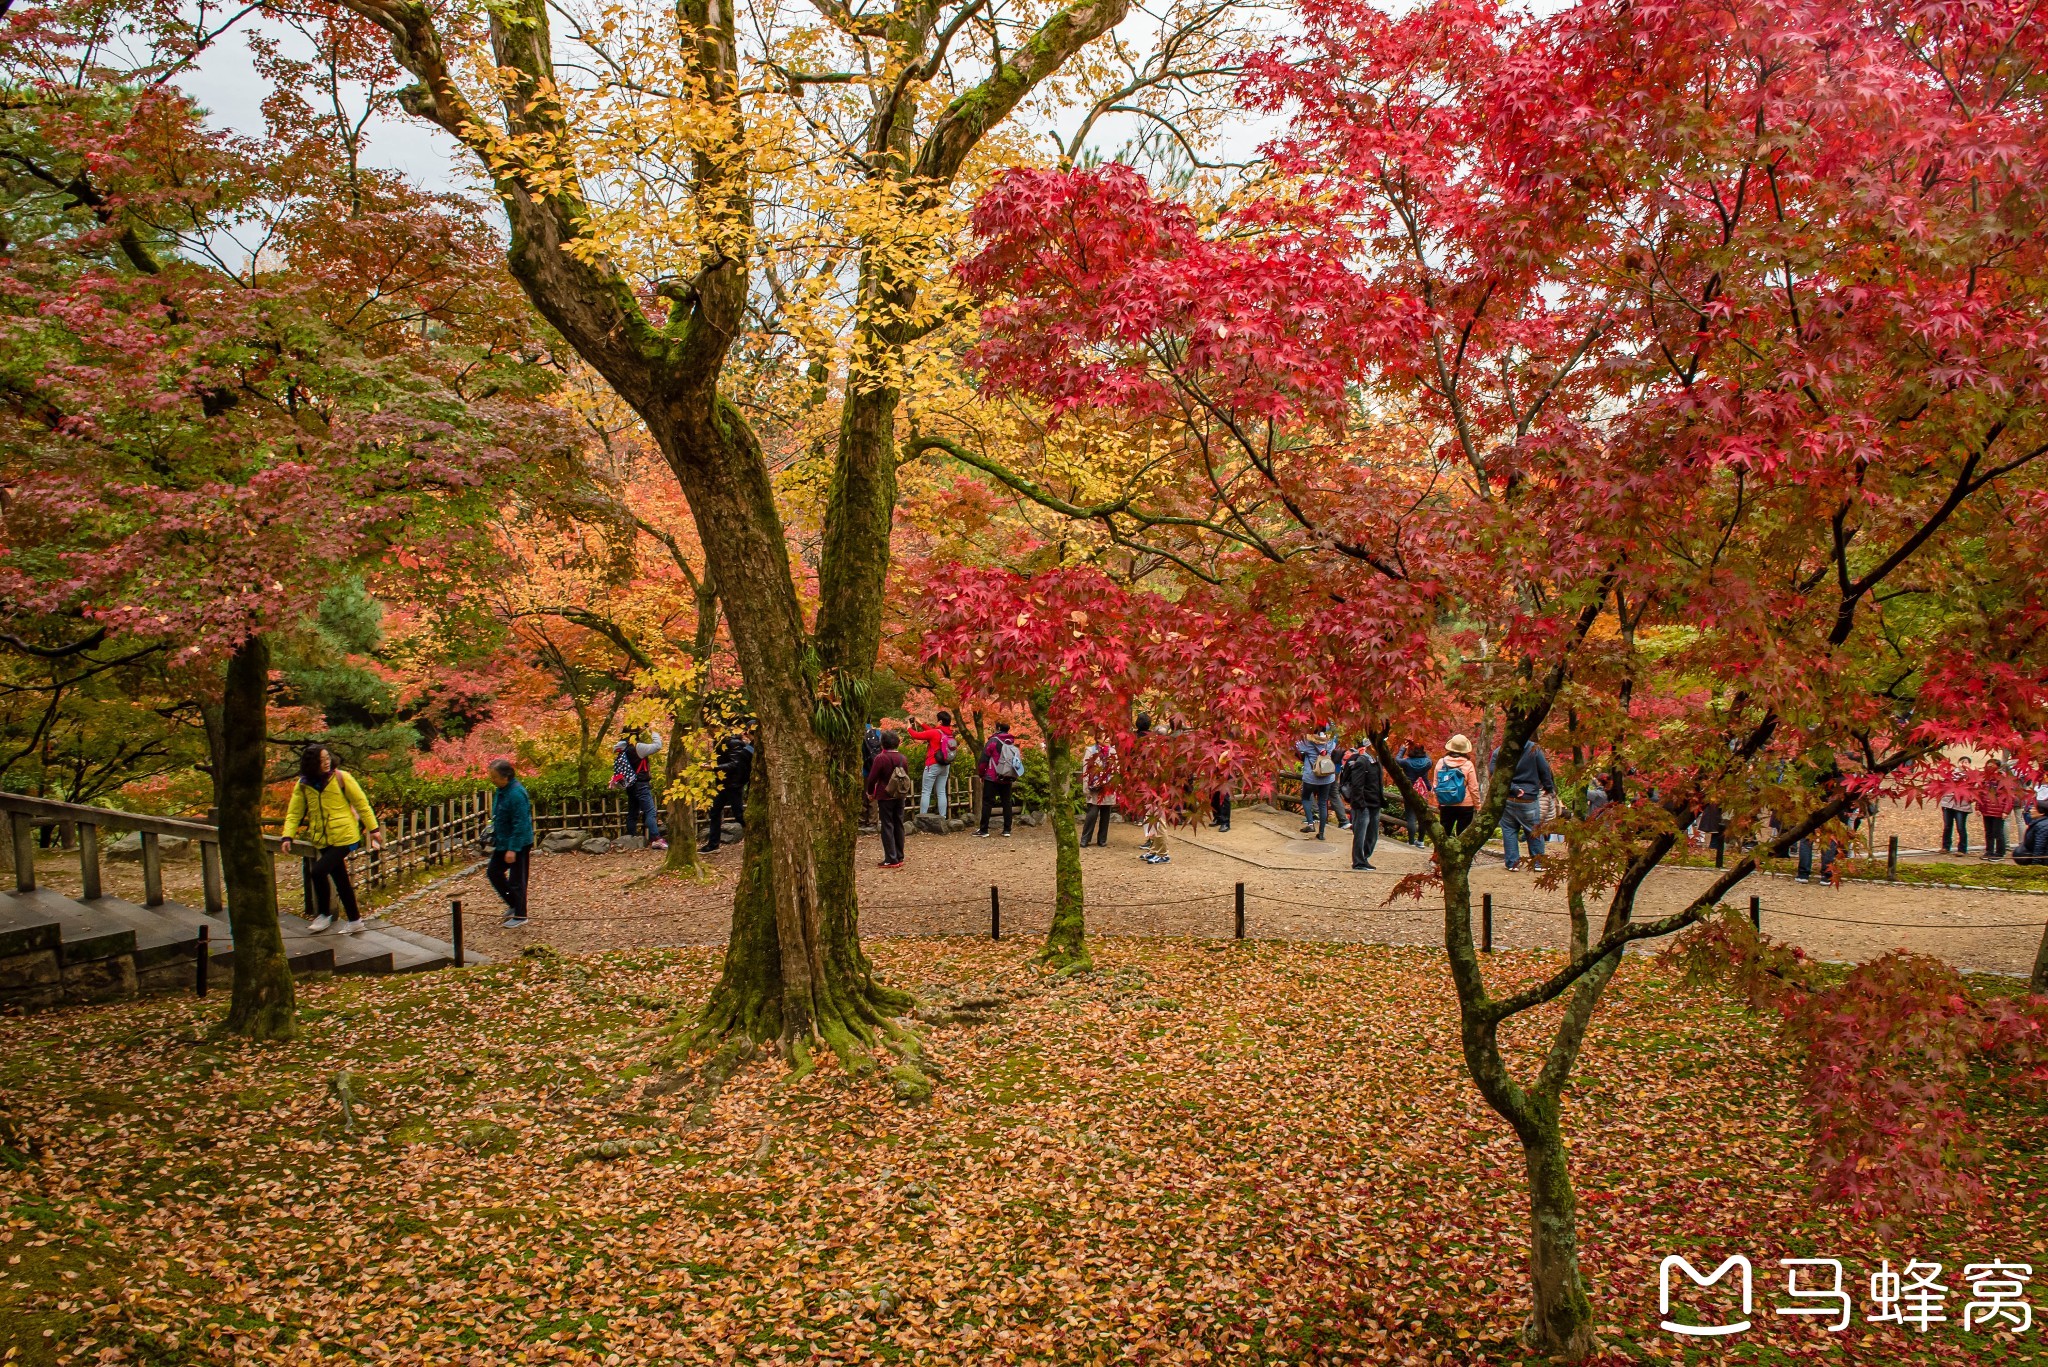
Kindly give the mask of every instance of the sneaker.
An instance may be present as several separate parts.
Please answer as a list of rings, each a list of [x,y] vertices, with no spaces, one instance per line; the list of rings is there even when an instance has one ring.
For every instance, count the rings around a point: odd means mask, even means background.
[[[1314,830],[1314,826],[1311,824],[1304,824],[1300,829],[1301,833],[1309,833]]]
[[[980,830],[976,832],[977,838],[990,838],[990,832],[986,830]]]
[[[657,839],[650,844],[649,849],[660,851],[665,851],[670,847],[666,840]]]
[[[1013,833],[1007,829],[1001,832],[1001,838],[1011,838],[1012,834]]]
[[[698,847],[697,853],[701,854],[713,854],[718,852],[719,846],[706,846]]]
[[[1326,840],[1326,834],[1319,831],[1315,837],[1317,841],[1322,841]]]
[[[352,935],[359,934],[366,928],[362,921],[360,919],[346,921],[339,926],[337,933],[344,935]]]
[[[904,867],[904,861],[899,860],[884,863],[880,866],[885,869],[898,869]]]
[[[523,928],[527,923],[527,918],[508,916],[501,922],[502,928],[513,929]]]
[[[1351,829],[1351,823],[1347,821],[1343,821],[1339,823],[1339,829],[1343,831],[1347,831]]]
[[[1510,863],[1505,865],[1504,872],[1514,873],[1519,871],[1519,864]]]
[[[1795,876],[1795,882],[1803,884],[1808,884],[1813,880],[1808,876]]]
[[[329,914],[324,914],[315,917],[309,926],[310,932],[315,933],[325,932],[335,924],[335,918]]]

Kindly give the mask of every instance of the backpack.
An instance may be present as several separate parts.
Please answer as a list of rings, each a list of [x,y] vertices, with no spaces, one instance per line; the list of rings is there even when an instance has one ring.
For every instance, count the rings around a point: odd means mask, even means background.
[[[1440,805],[1460,806],[1464,804],[1467,794],[1463,770],[1447,763],[1439,763],[1434,782],[1435,797]]]
[[[1311,765],[1311,771],[1315,778],[1319,780],[1329,779],[1335,775],[1336,769],[1335,763],[1329,750],[1316,753]]]
[[[633,782],[637,774],[637,757],[629,742],[622,742],[615,750],[614,765],[609,786],[616,788],[627,786]]]
[[[1012,740],[1000,740],[993,772],[998,780],[1013,781],[1022,777],[1026,771],[1021,753]]]
[[[954,749],[952,737],[944,731],[940,730],[927,755],[926,764],[945,765],[950,763],[953,757]]]
[[[914,785],[906,768],[898,767],[891,772],[884,786],[884,796],[891,799],[905,799],[912,795]]]

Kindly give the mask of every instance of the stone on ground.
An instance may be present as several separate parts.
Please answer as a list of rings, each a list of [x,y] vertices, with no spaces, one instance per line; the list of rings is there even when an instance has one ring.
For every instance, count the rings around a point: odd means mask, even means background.
[[[613,850],[615,844],[611,839],[599,836],[585,840],[578,847],[583,853],[597,855],[607,854]]]
[[[546,834],[540,841],[540,847],[544,852],[555,853],[562,853],[574,851],[580,848],[584,842],[592,838],[591,832],[579,829],[563,829]]]

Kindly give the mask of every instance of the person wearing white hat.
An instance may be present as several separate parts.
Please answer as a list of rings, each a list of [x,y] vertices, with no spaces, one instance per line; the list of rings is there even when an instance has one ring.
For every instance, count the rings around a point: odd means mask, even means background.
[[[1446,742],[1444,753],[1432,769],[1431,794],[1438,808],[1440,822],[1448,833],[1461,832],[1471,824],[1479,795],[1478,775],[1472,760],[1472,744],[1466,735],[1458,732]]]

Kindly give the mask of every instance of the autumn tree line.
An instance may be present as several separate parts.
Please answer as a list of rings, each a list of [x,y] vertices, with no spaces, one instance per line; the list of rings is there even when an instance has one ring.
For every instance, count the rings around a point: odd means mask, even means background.
[[[2007,6],[1724,0],[1529,13],[1477,0],[1436,0],[1393,14],[1354,0],[1301,0],[1280,16],[1229,3],[873,4],[560,8],[343,0],[235,13],[119,1],[6,8],[0,112],[3,783],[82,799],[156,790],[218,811],[237,951],[230,1029],[265,1038],[294,1028],[260,824],[282,746],[341,727],[398,773],[453,776],[523,743],[586,782],[622,723],[656,720],[689,738],[741,709],[762,744],[721,976],[675,1023],[664,1059],[717,1072],[762,1043],[795,1069],[917,1070],[923,1042],[861,948],[854,870],[863,725],[911,689],[1033,716],[1049,757],[1064,891],[1048,968],[1086,962],[1070,795],[1078,744],[1112,737],[1127,799],[1171,819],[1190,790],[1261,787],[1287,737],[1327,716],[1362,718],[1389,773],[1397,730],[1484,719],[1503,751],[1468,830],[1426,821],[1433,867],[1402,891],[1438,901],[1469,1080],[1523,1147],[1530,1208],[1530,1346],[1578,1358],[1593,1345],[1566,1136],[1572,1071],[1626,947],[1686,933],[1697,971],[1726,974],[1792,1020],[1844,1019],[1813,1087],[1822,1186],[1871,1210],[1970,1199],[1952,1100],[1966,1076],[2017,1079],[2040,1060],[2047,998],[1982,1003],[1940,965],[1890,959],[1844,989],[1716,916],[1762,858],[1829,831],[1869,796],[1935,797],[1958,783],[1951,747],[2003,752],[2037,780],[2048,718],[2042,216],[2048,181],[2042,26]],[[1571,946],[1544,981],[1504,987],[1475,952],[1470,874],[1530,742],[1550,752],[1569,791],[1593,770],[1629,776],[1603,812],[1561,814]],[[1634,897],[1708,805],[1752,845],[1677,913],[1638,920]],[[260,131],[210,123],[188,80],[232,35],[271,90]],[[439,131],[454,190],[376,170],[366,130],[400,116]],[[1132,733],[1140,705],[1181,719],[1168,737]],[[687,802],[688,745],[675,746],[668,787]]]

